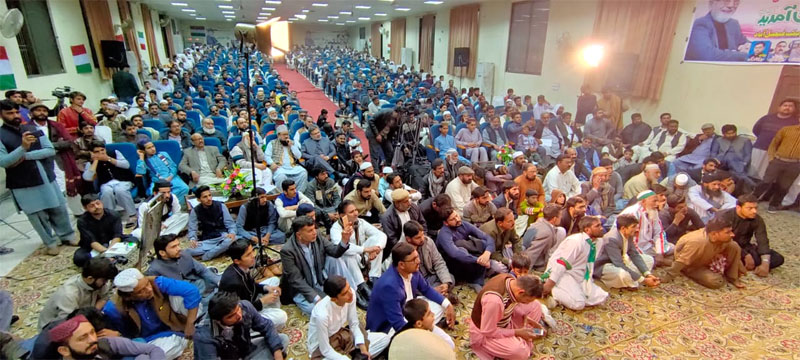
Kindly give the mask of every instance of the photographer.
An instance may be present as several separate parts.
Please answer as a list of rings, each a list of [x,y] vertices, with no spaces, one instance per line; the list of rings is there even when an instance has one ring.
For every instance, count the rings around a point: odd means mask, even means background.
[[[376,113],[369,121],[366,133],[368,139],[373,161],[377,166],[389,166],[391,162],[391,158],[393,153],[392,146],[397,134],[399,128],[398,124],[400,115],[396,109],[387,109]]]

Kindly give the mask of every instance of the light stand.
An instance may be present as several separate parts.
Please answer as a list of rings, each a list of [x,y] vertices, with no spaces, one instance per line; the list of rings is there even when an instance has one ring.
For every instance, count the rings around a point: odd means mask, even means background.
[[[252,92],[249,79],[249,67],[251,51],[250,47],[244,44],[246,38],[244,32],[240,32],[240,56],[244,55],[245,61],[244,81],[245,81],[247,97],[247,106],[248,118],[250,112]],[[248,126],[249,139],[252,143],[247,145],[251,147],[250,153],[251,171],[253,186],[251,195],[248,201],[258,200],[258,195],[255,190],[257,186],[255,166],[256,160],[256,150],[252,148],[255,143],[256,135],[253,130],[252,124],[248,121]],[[256,263],[256,267],[268,267],[280,261],[270,262],[270,258],[264,254],[264,248],[279,254],[279,252],[265,245],[261,244],[262,235],[260,226],[256,226],[256,230],[258,253]],[[259,206],[254,206],[254,216],[259,217]]]

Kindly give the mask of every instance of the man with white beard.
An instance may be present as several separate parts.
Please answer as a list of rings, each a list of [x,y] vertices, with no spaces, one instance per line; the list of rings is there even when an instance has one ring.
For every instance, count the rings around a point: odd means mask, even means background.
[[[736,205],[736,200],[732,195],[727,192],[722,190],[720,186],[722,180],[730,176],[724,172],[720,170],[715,172],[706,174],[702,177],[702,183],[691,187],[688,192],[688,206],[698,214],[704,223],[707,223],[715,214],[721,210],[734,208]]]
[[[639,193],[637,197],[638,202],[628,207],[622,211],[620,215],[633,215],[639,222],[639,233],[634,238],[634,243],[641,252],[654,257],[655,261],[655,266],[667,266],[671,265],[672,261],[664,257],[672,254],[675,246],[667,241],[666,234],[659,217],[657,199],[657,195],[651,190],[646,190]]]
[[[254,140],[250,139],[250,132],[243,133],[241,141],[231,149],[230,154],[232,160],[236,165],[240,166],[242,172],[251,173],[254,164],[255,172],[256,186],[265,189],[268,193],[276,187],[273,184],[273,174],[270,168],[264,164],[265,154]],[[255,151],[255,156],[252,157],[251,151]],[[253,163],[253,158],[256,163]]]
[[[308,184],[308,173],[303,167],[299,165],[299,160],[302,156],[299,146],[290,139],[288,129],[285,125],[281,125],[276,128],[277,138],[268,143],[264,152],[267,163],[273,173],[273,179],[275,184],[280,184],[286,179],[293,179],[297,187],[297,191],[303,192]]]
[[[227,153],[227,140],[224,134],[214,126],[214,121],[210,118],[206,118],[202,120],[202,121],[200,130],[196,132],[199,133],[205,138],[213,137],[219,140],[221,145],[220,153]]]
[[[276,125],[284,122],[284,119],[280,118],[278,112],[275,108],[271,107],[270,107],[267,112],[268,116],[267,116],[266,123],[275,123]]]
[[[710,0],[709,5],[709,11],[706,15],[695,20],[692,29],[689,39],[685,59],[689,60],[712,61],[746,61],[750,44],[748,40],[743,34],[739,22],[732,17],[739,5],[740,1],[724,1]]]

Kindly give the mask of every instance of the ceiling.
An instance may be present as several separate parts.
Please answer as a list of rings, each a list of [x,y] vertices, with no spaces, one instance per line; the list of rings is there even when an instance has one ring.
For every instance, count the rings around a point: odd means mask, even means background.
[[[481,0],[439,0],[440,4],[435,4],[427,0],[270,0],[141,0],[152,8],[172,18],[184,20],[230,21],[232,22],[257,23],[276,17],[296,23],[343,25],[347,26],[389,20],[393,18],[434,12],[441,9],[463,4],[478,2]],[[305,19],[294,17],[298,15],[306,15]],[[315,6],[314,4],[327,4],[327,6]],[[192,8],[194,12],[184,11]],[[223,11],[232,13],[224,14]]]

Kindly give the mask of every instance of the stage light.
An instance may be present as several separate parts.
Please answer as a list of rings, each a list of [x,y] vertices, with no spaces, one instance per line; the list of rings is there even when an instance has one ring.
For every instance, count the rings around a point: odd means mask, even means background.
[[[604,49],[603,45],[595,44],[585,47],[582,51],[582,59],[587,66],[591,67],[598,67],[603,58],[604,54]]]

